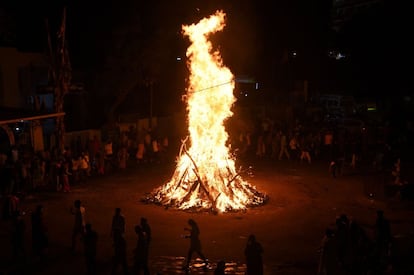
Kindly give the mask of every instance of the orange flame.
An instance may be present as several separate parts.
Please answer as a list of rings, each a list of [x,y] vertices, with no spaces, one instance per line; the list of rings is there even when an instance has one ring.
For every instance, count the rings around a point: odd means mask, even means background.
[[[235,83],[233,74],[228,68],[224,66],[219,51],[212,52],[212,45],[207,36],[224,29],[225,24],[225,12],[219,10],[208,18],[204,18],[196,24],[182,26],[184,34],[189,37],[191,44],[187,49],[188,65],[190,72],[186,97],[191,148],[187,149],[185,140],[183,143],[175,172],[171,180],[166,184],[156,190],[155,200],[163,204],[174,206],[180,209],[199,208],[216,210],[220,212],[245,209],[248,205],[256,205],[264,202],[265,196],[257,192],[255,188],[243,180],[235,168],[235,160],[229,155],[229,149],[226,145],[228,138],[224,125],[225,120],[233,115],[231,108],[236,100],[233,94]]]

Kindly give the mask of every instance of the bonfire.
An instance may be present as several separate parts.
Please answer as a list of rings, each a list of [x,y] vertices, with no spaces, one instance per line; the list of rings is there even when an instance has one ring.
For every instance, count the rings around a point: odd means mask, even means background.
[[[182,26],[183,35],[188,36],[191,43],[186,53],[188,59],[187,64],[190,72],[186,93],[184,97],[187,104],[187,113],[189,136],[182,141],[181,149],[177,158],[177,163],[175,171],[170,181],[160,187],[155,189],[151,195],[152,201],[170,207],[185,210],[209,210],[220,212],[244,210],[248,207],[261,205],[266,201],[267,197],[246,181],[242,179],[243,169],[236,170],[234,156],[230,154],[228,143],[228,136],[224,124],[227,119],[233,115],[231,108],[236,100],[233,92],[235,85],[234,77],[229,68],[225,67],[219,51],[213,49],[212,43],[208,40],[209,36],[224,29],[225,23],[225,12],[218,11],[214,14],[201,20],[196,24]]]

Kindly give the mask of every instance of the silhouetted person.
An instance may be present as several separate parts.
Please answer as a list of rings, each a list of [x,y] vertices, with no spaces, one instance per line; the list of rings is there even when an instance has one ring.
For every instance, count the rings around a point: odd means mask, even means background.
[[[337,244],[335,235],[333,230],[328,228],[325,232],[325,234],[321,242],[320,251],[320,257],[318,269],[318,275],[335,275],[337,270]]]
[[[125,233],[125,219],[123,215],[121,213],[121,208],[116,208],[115,211],[114,215],[112,219],[111,229],[111,233],[110,234],[113,239],[115,235],[116,234],[120,233],[123,237]]]
[[[14,194],[10,194],[5,198],[3,208],[3,219],[6,220],[13,219],[19,211],[20,201],[16,194],[12,193]]]
[[[224,260],[220,260],[217,264],[217,266],[214,272],[214,275],[225,275],[225,262]]]
[[[87,270],[87,275],[92,275],[96,274],[96,261],[97,249],[98,233],[93,230],[92,229],[92,225],[90,224],[86,224],[85,227],[85,233],[83,241],[84,243],[84,251]]]
[[[384,213],[383,210],[378,210],[377,213],[377,217],[375,227],[375,238],[377,242],[386,244],[388,245],[391,241],[391,237],[392,239],[390,224],[388,220],[384,217]]]
[[[143,231],[142,227],[138,225],[135,226],[135,231],[137,235],[138,238],[136,247],[134,251],[134,267],[135,273],[133,274],[141,274],[141,270],[143,271],[144,275],[149,275],[148,260],[149,245],[148,238],[147,234]]]
[[[126,241],[125,239],[119,231],[115,231],[114,234],[114,251],[113,264],[111,273],[112,275],[117,274],[117,272],[119,265],[121,265],[124,275],[128,274],[127,253]]]
[[[349,235],[349,259],[350,267],[349,271],[353,274],[363,274],[364,267],[367,263],[366,258],[369,253],[369,249],[371,246],[371,242],[363,228],[355,221],[350,222]]]
[[[341,215],[341,216],[336,219],[336,232],[337,248],[338,250],[337,255],[339,263],[340,264],[342,268],[344,268],[346,264],[346,256],[348,252],[349,230],[349,220],[345,213]]]
[[[26,225],[23,219],[22,214],[21,212],[17,212],[13,218],[12,229],[12,233],[11,238],[13,255],[13,259],[16,263],[23,264],[24,264],[26,259],[25,246],[25,235]]]
[[[207,259],[202,252],[201,242],[199,238],[200,231],[197,224],[193,219],[188,219],[188,223],[190,226],[190,228],[184,228],[184,230],[189,231],[190,235],[184,237],[186,238],[190,238],[190,247],[188,251],[187,261],[186,264],[185,269],[188,269],[189,267],[192,256],[192,255],[195,251],[201,258],[205,263],[205,267],[206,266],[208,265],[208,261]]]
[[[150,224],[149,226],[147,219],[143,217],[142,217],[140,221],[140,225],[142,229],[142,230],[146,235],[148,243],[148,244],[150,243],[152,238]]]
[[[82,205],[80,200],[76,200],[74,203],[74,208],[75,209],[71,208],[71,212],[75,217],[72,235],[72,246],[71,248],[73,253],[75,252],[76,248],[77,239],[78,237],[83,238],[85,231],[85,223],[86,225],[85,218],[85,214],[86,210],[85,209]]]
[[[32,226],[32,247],[34,255],[38,257],[42,262],[46,255],[46,251],[48,247],[48,242],[47,229],[43,213],[44,209],[43,205],[38,205],[35,210],[32,214],[31,218]]]
[[[336,178],[338,176],[340,169],[340,167],[338,161],[335,159],[330,162],[329,170],[333,178]]]
[[[247,265],[246,275],[263,275],[263,264],[262,259],[263,249],[260,243],[256,241],[255,235],[250,235],[247,242],[244,253],[246,258],[246,267]]]
[[[376,272],[381,272],[385,269],[387,264],[388,264],[390,247],[392,238],[390,224],[388,220],[384,217],[384,213],[382,210],[378,210],[377,213],[377,219],[376,219],[374,236],[376,249],[375,250],[375,258],[377,262],[377,266],[379,270]]]

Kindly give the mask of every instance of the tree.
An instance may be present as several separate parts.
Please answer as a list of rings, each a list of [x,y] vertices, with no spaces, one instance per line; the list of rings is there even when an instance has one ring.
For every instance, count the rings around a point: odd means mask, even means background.
[[[14,44],[16,39],[16,25],[12,15],[11,14],[10,10],[3,8],[0,7],[0,46],[9,46]]]
[[[165,21],[162,25],[150,20],[154,18],[161,18],[154,5],[148,6],[144,4],[130,3],[129,9],[123,10],[122,17],[116,19],[111,30],[110,34],[105,34],[101,39],[104,48],[103,57],[103,63],[100,70],[95,74],[94,89],[102,95],[110,99],[107,107],[105,105],[106,121],[109,126],[114,124],[118,107],[122,104],[131,92],[136,92],[141,94],[143,99],[151,95],[152,91],[159,81],[174,48],[167,46],[173,44],[176,38],[177,26],[172,26]],[[152,115],[151,108],[148,115]]]

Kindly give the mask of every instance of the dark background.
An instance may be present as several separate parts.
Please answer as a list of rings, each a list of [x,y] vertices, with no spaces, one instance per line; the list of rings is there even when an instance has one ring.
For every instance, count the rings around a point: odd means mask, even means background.
[[[131,94],[122,106],[125,110],[136,109],[148,114],[148,80],[152,80],[157,102],[155,109],[156,114],[170,113],[181,106],[180,97],[185,88],[186,69],[185,60],[177,63],[176,57],[184,58],[188,41],[181,33],[181,25],[193,23],[211,14],[218,9],[223,9],[227,15],[227,25],[223,32],[217,34],[211,39],[221,52],[226,66],[230,67],[234,74],[252,76],[260,81],[261,87],[267,94],[284,94],[289,88],[289,79],[309,81],[310,92],[331,93],[338,91],[358,97],[391,97],[411,95],[414,87],[411,72],[413,58],[411,36],[412,17],[407,5],[399,1],[382,1],[376,8],[359,13],[337,31],[332,28],[332,1],[246,1],[197,1],[191,0],[168,1],[164,0],[152,1],[57,1],[45,0],[41,1],[5,1],[1,7],[11,19],[10,29],[15,35],[12,43],[22,50],[47,51],[47,34],[44,19],[48,20],[52,37],[60,26],[63,6],[67,6],[67,37],[74,76],[73,80],[84,83],[89,93],[101,103],[100,108],[107,110],[114,99],[120,86],[133,86],[137,92]],[[339,60],[329,58],[328,54],[332,49],[346,54],[346,58]],[[292,51],[297,53],[296,58],[291,58]]]

